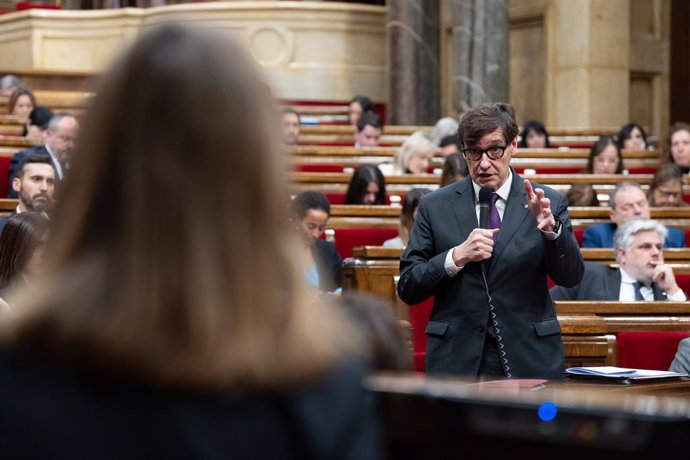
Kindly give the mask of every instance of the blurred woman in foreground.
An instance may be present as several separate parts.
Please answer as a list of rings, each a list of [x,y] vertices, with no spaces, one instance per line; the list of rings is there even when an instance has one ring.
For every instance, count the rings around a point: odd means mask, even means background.
[[[107,71],[73,159],[72,168],[57,209],[43,282],[16,302],[19,313],[4,331],[0,360],[0,441],[3,457],[44,458],[378,458],[371,415],[360,382],[363,370],[354,357],[361,339],[345,318],[327,303],[311,301],[298,265],[295,240],[282,199],[287,192],[274,112],[254,64],[238,43],[216,33],[168,25],[152,29]]]
[[[43,255],[48,236],[49,221],[44,213],[32,212],[23,212],[10,216],[0,235],[0,311],[14,310],[6,301],[7,295],[17,288],[33,284],[33,280],[39,276],[43,269]]]

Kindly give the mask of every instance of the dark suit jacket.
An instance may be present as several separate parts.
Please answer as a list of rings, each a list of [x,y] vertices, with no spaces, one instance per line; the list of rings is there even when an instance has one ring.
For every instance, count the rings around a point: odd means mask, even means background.
[[[616,225],[612,223],[604,223],[591,226],[585,230],[583,238],[583,248],[612,248],[614,235],[617,229]],[[664,248],[682,248],[686,247],[683,231],[679,229],[668,227],[668,235],[664,243]]]
[[[548,241],[537,228],[536,220],[529,210],[522,178],[513,171],[513,181],[501,227],[487,274],[488,283],[502,335],[511,375],[515,377],[559,378],[564,366],[560,329],[547,286],[546,275],[560,284],[572,286],[580,281],[583,270],[581,255],[573,234],[565,197],[552,189],[536,184],[532,186],[543,188],[551,203],[551,209],[563,224],[561,235],[555,241]],[[469,178],[438,190],[422,198],[408,245],[401,258],[401,274],[397,289],[401,299],[412,306],[433,295],[435,299],[427,330],[426,370],[430,373],[451,373],[477,376],[489,317],[489,308],[479,263],[469,263],[453,279],[447,275],[444,266],[447,251],[467,239],[472,230],[478,226],[472,182]]]
[[[319,277],[319,290],[327,292],[333,291],[342,286],[341,285],[342,261],[333,243],[323,240],[316,240],[312,250],[312,254],[315,260]]]
[[[601,264],[587,262],[585,265],[585,271],[581,281],[578,285],[571,287],[554,286],[550,289],[550,293],[553,300],[611,300],[618,301],[620,294],[621,276],[620,269]],[[655,300],[668,300],[666,293],[660,289],[660,288],[655,282],[652,286]]]
[[[9,166],[8,175],[9,187],[8,198],[18,198],[18,194],[12,189],[12,183],[17,167],[23,158],[29,155],[33,154],[51,156],[45,146],[34,146],[18,152],[14,154]],[[53,165],[56,171],[56,185],[61,181],[57,175],[57,166],[53,159]]]
[[[265,391],[242,394],[216,394],[153,388],[133,382],[119,383],[52,364],[51,360],[12,356],[0,351],[0,456],[4,459],[18,458],[107,459],[349,459],[380,459],[376,422],[370,398],[360,384],[365,371],[362,365],[348,364],[310,384],[271,393]]]

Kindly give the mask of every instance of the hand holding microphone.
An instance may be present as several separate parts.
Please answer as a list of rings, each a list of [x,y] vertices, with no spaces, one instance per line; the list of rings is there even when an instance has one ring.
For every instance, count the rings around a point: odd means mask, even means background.
[[[454,248],[452,256],[456,266],[461,267],[470,262],[478,262],[490,259],[492,255],[494,244],[494,235],[498,233],[499,229],[487,229],[488,225],[488,218],[492,192],[489,187],[483,187],[479,193],[480,214],[479,219],[480,228],[475,228],[464,242]]]

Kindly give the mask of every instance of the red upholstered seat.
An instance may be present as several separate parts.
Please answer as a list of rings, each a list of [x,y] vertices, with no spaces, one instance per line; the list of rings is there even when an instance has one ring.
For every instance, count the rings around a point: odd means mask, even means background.
[[[410,319],[412,330],[414,365],[416,370],[420,372],[425,372],[425,361],[427,337],[425,331],[433,305],[434,298],[433,296],[418,304],[411,307],[410,314]]]
[[[690,203],[690,194],[684,194],[682,198],[684,202]]]
[[[630,174],[655,174],[658,168],[654,166],[649,166],[645,167],[638,167],[628,168],[629,175]]]
[[[335,243],[336,249],[342,259],[352,257],[353,253],[353,248],[359,246],[381,246],[385,240],[395,238],[398,234],[398,230],[394,228],[346,228],[335,230]]]
[[[648,331],[646,332],[621,332],[617,334],[617,341],[619,353],[619,366],[621,367],[658,370],[668,370],[677,350],[678,344],[682,339],[690,336],[690,332],[664,331]]]
[[[686,245],[686,246],[690,247],[690,230],[686,230],[684,233],[684,237]]]
[[[0,157],[0,197],[7,197],[9,190],[9,183],[8,178],[9,166],[11,161],[11,157]]]
[[[678,285],[686,294],[686,295],[690,295],[690,274],[675,273],[675,277]]]
[[[331,205],[343,205],[345,202],[345,194],[343,193],[325,193],[326,198],[328,199]]]
[[[49,9],[60,10],[62,6],[58,5],[54,5],[38,3],[30,2],[16,2],[16,10],[21,11],[31,9]]]
[[[294,168],[295,171],[300,172],[320,172],[318,173],[326,172],[343,173],[343,165],[327,164],[297,164]]]

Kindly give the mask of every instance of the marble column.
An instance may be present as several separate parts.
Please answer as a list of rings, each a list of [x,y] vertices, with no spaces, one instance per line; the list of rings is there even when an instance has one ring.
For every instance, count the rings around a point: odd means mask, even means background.
[[[468,108],[483,102],[492,102],[496,101],[509,102],[509,32],[507,0],[448,0],[453,14],[452,21],[452,55],[450,71],[451,72],[453,107],[459,112],[463,112]]]
[[[435,123],[439,115],[439,0],[389,0],[387,11],[388,55],[388,88],[387,123],[409,125],[430,125]]]
[[[546,120],[547,126],[578,127],[597,127],[620,126],[629,121],[630,63],[630,0],[553,0],[548,3],[545,26],[547,51]]]

